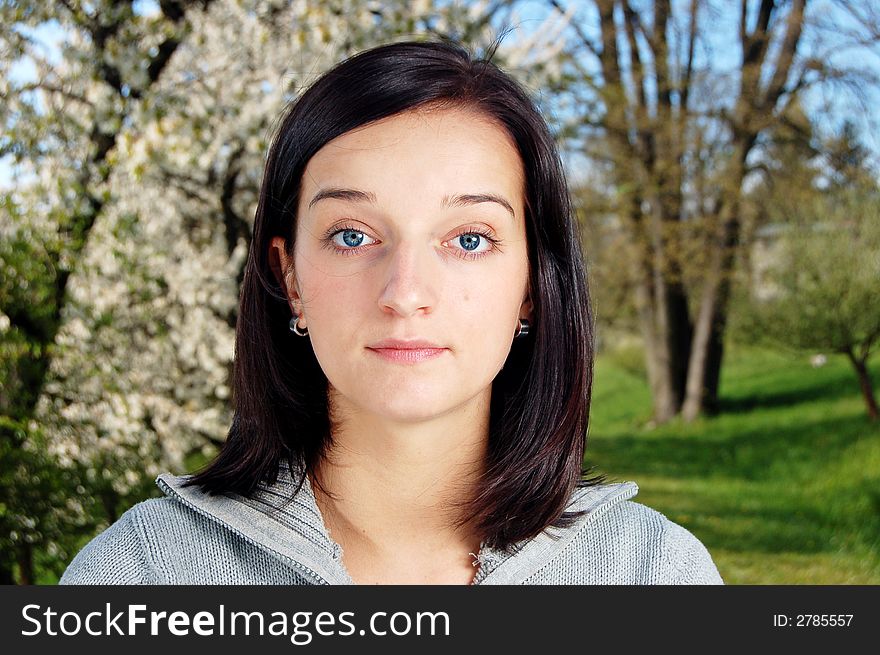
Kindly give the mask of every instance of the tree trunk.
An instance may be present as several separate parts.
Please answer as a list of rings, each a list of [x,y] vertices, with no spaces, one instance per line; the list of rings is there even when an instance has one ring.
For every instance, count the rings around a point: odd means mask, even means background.
[[[692,347],[693,327],[689,312],[686,291],[680,283],[668,283],[668,321],[670,328],[668,336],[670,353],[669,372],[672,382],[676,406],[675,413],[680,412],[686,395],[686,386]]]
[[[688,307],[687,293],[682,282],[682,272],[677,253],[678,244],[668,236],[668,228],[679,222],[681,201],[677,185],[665,182],[655,191],[652,204],[656,206],[650,218],[652,222],[652,256],[656,323],[654,327],[656,336],[664,345],[664,360],[660,362],[668,389],[667,394],[660,412],[654,412],[657,422],[667,422],[680,412],[685,394],[693,328]],[[659,168],[676,169],[675,162],[663,161]],[[654,174],[663,177],[658,171]]]
[[[666,393],[662,388],[664,384],[663,380],[660,350],[664,347],[655,337],[654,324],[654,310],[650,282],[644,279],[640,279],[635,288],[635,303],[640,331],[643,338],[645,359],[648,383],[652,393],[652,398],[654,405],[653,412],[656,417],[658,410],[658,400],[662,393]]]
[[[682,285],[669,279],[669,275],[665,274],[663,261],[658,249],[664,246],[655,242],[653,248],[642,241],[643,246],[635,264],[635,275],[636,279],[635,296],[639,327],[644,341],[646,366],[653,405],[653,420],[658,423],[667,422],[679,413],[684,397],[692,328],[685,291]],[[643,225],[644,216],[638,216],[630,220],[633,226]],[[675,264],[669,263],[665,267],[672,268]]]
[[[100,496],[105,516],[109,524],[111,525],[119,519],[117,508],[119,500],[119,496],[111,489],[106,489],[101,492]]]
[[[723,349],[723,337],[727,316],[727,303],[729,295],[729,281],[718,278],[714,270],[712,278],[706,281],[701,297],[700,308],[695,327],[693,345],[689,365],[685,398],[682,408],[682,416],[688,423],[704,413],[713,414],[718,408],[718,391]]]
[[[658,318],[667,315],[668,302],[664,292],[660,298],[655,299],[649,284],[643,283],[638,286],[637,294],[640,299],[644,298],[645,307],[639,310],[641,332],[645,343],[645,351],[646,365],[653,404],[653,420],[660,423],[670,420],[678,411],[679,404],[675,394],[674,381],[670,373],[669,363],[671,358],[666,321]]]
[[[13,572],[8,566],[4,565],[0,565],[0,585],[14,585],[16,582],[14,577]]]
[[[31,545],[27,543],[22,543],[17,550],[17,556],[19,568],[19,575],[18,584],[23,585],[33,585],[33,554]]]
[[[859,380],[860,386],[867,408],[868,417],[872,421],[876,421],[880,420],[880,410],[873,390],[873,386],[867,366],[867,357],[863,358],[858,358],[850,348],[846,353],[856,371]]]
[[[657,280],[652,288],[643,280],[636,287],[636,297],[640,328],[645,344],[645,353],[648,381],[652,392],[654,420],[659,423],[666,422],[679,413],[684,396],[691,326],[683,290],[677,285],[672,285],[662,278]]]
[[[723,338],[727,316],[725,308],[725,313],[716,319],[715,328],[711,333],[708,347],[707,360],[705,371],[705,392],[703,402],[703,409],[706,414],[717,414],[720,408],[718,399],[721,367],[724,351]]]
[[[707,368],[709,363],[709,347],[714,324],[716,320],[719,292],[718,281],[713,274],[706,280],[701,297],[696,323],[692,351],[690,358],[685,400],[682,410],[683,417],[687,421],[692,421],[702,412],[706,399],[706,390],[705,385]]]
[[[722,209],[723,218],[721,222],[720,238],[711,246],[713,251],[703,288],[695,327],[687,378],[686,394],[682,410],[683,420],[691,422],[701,414],[717,410],[718,404],[717,394],[723,350],[723,337],[726,325],[731,283],[739,237],[739,204],[735,190],[732,199]],[[743,172],[744,154],[735,175],[734,189],[740,189]]]

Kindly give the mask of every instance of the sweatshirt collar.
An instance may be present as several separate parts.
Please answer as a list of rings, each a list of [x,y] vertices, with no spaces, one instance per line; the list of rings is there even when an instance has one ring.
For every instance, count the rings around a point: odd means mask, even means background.
[[[155,480],[165,494],[226,527],[294,568],[317,584],[354,584],[342,563],[342,548],[331,539],[317,505],[310,482],[307,478],[297,491],[297,482],[292,477],[287,466],[281,465],[277,481],[271,485],[261,482],[256,491],[248,497],[235,493],[209,495],[197,486],[182,486],[191,476],[174,476],[164,472]]]
[[[174,476],[166,472],[158,476],[156,482],[165,494],[222,525],[293,568],[317,584],[354,584],[342,561],[342,548],[329,536],[308,477],[297,491],[298,479],[294,480],[287,466],[281,465],[277,481],[271,485],[261,483],[253,494],[247,497],[232,493],[209,495],[196,486],[182,486],[191,476]],[[519,584],[537,571],[570,544],[584,527],[615,505],[636,495],[639,487],[633,481],[575,489],[567,511],[586,510],[585,514],[566,528],[549,528],[536,537],[515,544],[510,554],[483,545],[473,565],[481,565],[473,584]]]

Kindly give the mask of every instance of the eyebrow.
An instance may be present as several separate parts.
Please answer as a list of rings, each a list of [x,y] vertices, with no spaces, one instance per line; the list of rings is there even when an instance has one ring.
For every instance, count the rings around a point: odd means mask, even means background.
[[[445,195],[441,202],[441,207],[456,207],[469,206],[489,202],[497,203],[503,207],[515,218],[514,209],[506,199],[499,195],[490,193],[467,194]],[[318,191],[309,203],[309,209],[319,201],[327,199],[335,199],[350,202],[364,202],[377,205],[377,199],[375,193],[347,188],[330,187]]]

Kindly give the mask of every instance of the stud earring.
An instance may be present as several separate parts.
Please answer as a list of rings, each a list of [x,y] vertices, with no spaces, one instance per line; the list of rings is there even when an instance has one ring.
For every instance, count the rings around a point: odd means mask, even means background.
[[[527,336],[529,332],[530,325],[527,319],[520,318],[517,328],[515,331],[514,338],[519,338]]]

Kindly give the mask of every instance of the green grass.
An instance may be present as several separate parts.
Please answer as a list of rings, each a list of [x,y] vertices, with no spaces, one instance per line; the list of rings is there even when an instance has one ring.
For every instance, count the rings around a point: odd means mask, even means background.
[[[645,381],[632,366],[630,352],[619,360],[613,353],[597,357],[590,433],[586,461],[613,480],[635,480],[641,489],[635,500],[653,508],[690,530],[707,546],[727,584],[880,584],[880,424],[870,424],[852,366],[843,357],[829,356],[826,366],[812,368],[807,356],[796,356],[732,345],[726,350],[720,387],[721,413],[687,424],[677,420],[655,428],[650,425],[651,401]],[[874,356],[870,368],[876,387],[880,381],[880,357]]]

